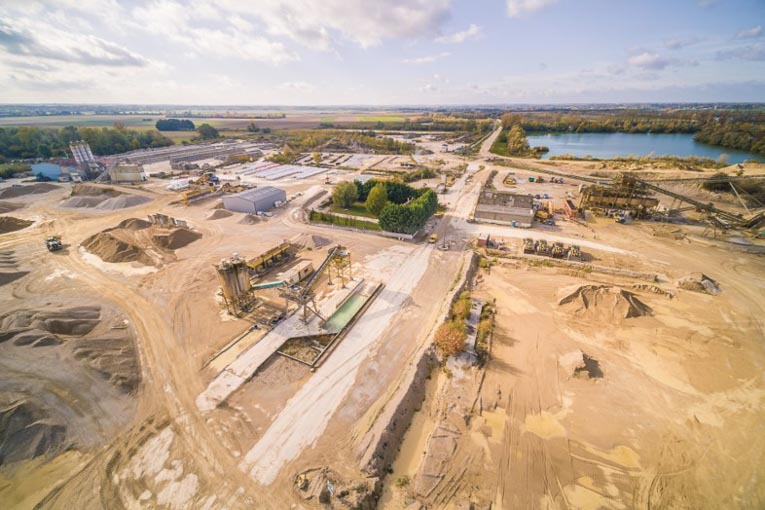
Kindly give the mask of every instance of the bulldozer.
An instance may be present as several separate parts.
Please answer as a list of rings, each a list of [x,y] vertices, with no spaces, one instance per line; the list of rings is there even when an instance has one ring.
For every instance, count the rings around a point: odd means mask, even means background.
[[[523,253],[527,254],[531,254],[534,253],[535,249],[534,244],[534,240],[531,238],[525,238],[523,241]]]
[[[64,247],[63,246],[60,236],[54,235],[55,236],[50,236],[45,239],[46,248],[52,252],[60,250]]]

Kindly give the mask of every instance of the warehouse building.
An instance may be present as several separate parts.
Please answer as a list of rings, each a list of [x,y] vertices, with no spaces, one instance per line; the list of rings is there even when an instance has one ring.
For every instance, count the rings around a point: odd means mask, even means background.
[[[479,197],[474,213],[474,220],[481,222],[530,228],[534,217],[533,198],[531,194],[520,194],[496,191],[489,189],[484,189]]]
[[[147,180],[142,165],[123,164],[119,164],[109,169],[109,177],[112,182],[137,183]]]
[[[230,211],[252,214],[266,211],[281,203],[286,202],[286,191],[269,186],[264,186],[231,195],[223,196],[223,202],[224,208]]]

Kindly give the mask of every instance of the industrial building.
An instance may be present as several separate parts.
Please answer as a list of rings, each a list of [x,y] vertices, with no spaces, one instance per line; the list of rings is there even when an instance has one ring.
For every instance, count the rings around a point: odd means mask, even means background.
[[[480,194],[473,216],[476,221],[504,225],[511,225],[521,227],[531,227],[534,216],[533,203],[533,197],[529,194],[520,194],[498,191],[486,188]]]
[[[135,165],[119,164],[109,169],[109,177],[112,182],[119,182],[132,183],[141,182],[147,180],[142,165]]]
[[[95,158],[88,143],[83,141],[73,141],[69,146],[76,163],[81,166],[86,166],[90,163],[95,163]]]
[[[226,140],[220,142],[205,144],[195,144],[184,146],[174,146],[151,149],[144,149],[133,151],[119,155],[119,159],[136,164],[150,164],[168,160],[174,165],[216,158],[224,158],[232,154],[246,154],[256,157],[263,155],[259,144],[241,141]]]
[[[269,186],[265,186],[244,191],[236,194],[223,196],[223,202],[224,208],[230,211],[252,214],[266,211],[281,203],[286,202],[286,191]]]

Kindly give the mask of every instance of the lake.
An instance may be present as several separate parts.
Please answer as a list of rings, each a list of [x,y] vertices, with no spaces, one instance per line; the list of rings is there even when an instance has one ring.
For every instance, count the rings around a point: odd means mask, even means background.
[[[578,156],[590,155],[594,158],[603,159],[628,156],[669,155],[681,157],[704,157],[716,160],[722,154],[728,154],[728,162],[732,164],[750,160],[765,162],[765,157],[745,152],[696,142],[691,134],[640,134],[618,133],[548,133],[544,134],[529,134],[528,139],[530,147],[547,146],[551,150],[543,156],[543,160],[555,155],[572,154]]]

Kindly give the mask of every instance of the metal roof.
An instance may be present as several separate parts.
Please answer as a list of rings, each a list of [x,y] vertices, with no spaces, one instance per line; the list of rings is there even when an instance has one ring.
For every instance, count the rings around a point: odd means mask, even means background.
[[[270,186],[263,186],[238,193],[231,196],[235,197],[253,201],[277,193],[281,195],[284,191],[274,187]]]

